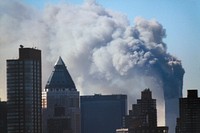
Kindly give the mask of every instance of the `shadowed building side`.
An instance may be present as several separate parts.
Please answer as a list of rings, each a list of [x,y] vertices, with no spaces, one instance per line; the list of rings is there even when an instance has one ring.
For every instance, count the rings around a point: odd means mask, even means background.
[[[104,95],[94,94],[96,95],[81,96],[81,133],[115,133],[116,129],[123,127],[124,123],[124,121],[123,117],[126,115],[127,111],[127,95]]]
[[[200,102],[200,98],[198,96],[198,91],[196,90],[188,90],[188,93],[187,98],[180,98],[179,101],[179,108],[180,115],[178,119],[177,117],[176,133],[200,133]]]
[[[0,133],[7,133],[7,102],[3,101],[2,102],[0,98]]]
[[[45,122],[47,122],[43,125],[46,125],[45,130],[45,132],[50,133],[61,133],[65,132],[70,133],[80,133],[80,116],[79,97],[79,93],[76,89],[75,85],[63,61],[61,57],[60,56],[54,67],[54,69],[51,74],[48,80],[45,88],[47,92],[47,105]],[[52,129],[52,125],[56,126],[56,128]],[[58,124],[61,123],[63,124]]]
[[[21,48],[19,48],[19,59],[12,60],[7,60],[7,106],[8,111],[7,115],[8,129],[8,133],[42,133],[42,102],[41,104],[42,99],[41,98],[42,94],[41,75],[41,50],[36,49],[32,48],[25,48],[21,46]]]
[[[128,132],[131,133],[167,133],[168,131],[168,127],[157,127],[157,114],[156,103],[156,99],[152,99],[152,93],[149,89],[145,89],[145,90],[141,92],[141,99],[139,99],[137,100],[137,104],[133,104],[132,106],[132,110],[129,110],[129,115],[126,116],[125,120],[125,124],[128,129]]]

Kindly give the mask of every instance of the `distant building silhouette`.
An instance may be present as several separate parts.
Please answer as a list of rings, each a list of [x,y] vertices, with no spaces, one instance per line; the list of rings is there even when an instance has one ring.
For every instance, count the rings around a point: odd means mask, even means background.
[[[19,59],[15,59],[7,60],[7,103],[8,111],[7,115],[8,125],[8,133],[42,133],[42,124],[41,107],[42,109],[41,100],[41,50],[36,49],[32,48],[24,48],[22,45],[20,49],[19,47]]]
[[[106,95],[94,94],[96,95],[81,96],[81,123],[82,128],[81,133],[115,133],[116,131],[116,129],[123,127],[123,118],[126,114],[127,110],[127,95]]]
[[[196,90],[188,90],[187,98],[180,98],[179,101],[179,105],[180,117],[178,118],[177,119],[176,133],[200,133],[200,98],[198,96],[198,91]]]
[[[81,133],[80,116],[79,94],[79,93],[76,88],[74,83],[64,63],[61,57],[60,56],[54,67],[54,71],[51,74],[48,80],[46,85],[47,97],[47,107],[45,111],[44,112],[44,124],[45,128],[44,132],[51,133]]]
[[[129,115],[127,115],[125,120],[125,124],[128,129],[128,132],[131,133],[166,133],[168,132],[168,128],[166,127],[157,127],[157,114],[156,103],[156,99],[152,99],[152,93],[149,89],[145,89],[145,90],[141,92],[141,99],[139,99],[137,100],[137,104],[133,104],[132,106],[132,110],[129,110]]]
[[[4,102],[0,100],[0,133],[7,133],[7,102]]]

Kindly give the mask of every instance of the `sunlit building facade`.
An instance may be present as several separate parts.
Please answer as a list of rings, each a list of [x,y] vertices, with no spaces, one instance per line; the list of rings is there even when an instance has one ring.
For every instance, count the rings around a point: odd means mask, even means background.
[[[120,129],[116,129],[116,133],[128,133],[128,128],[122,128]]]

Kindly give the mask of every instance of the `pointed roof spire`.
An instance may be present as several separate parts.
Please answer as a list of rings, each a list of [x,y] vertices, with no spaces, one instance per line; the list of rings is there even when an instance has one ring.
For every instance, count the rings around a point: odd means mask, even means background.
[[[55,66],[60,65],[64,65],[65,67],[65,65],[61,57],[60,55],[56,63],[55,62]]]
[[[54,69],[51,74],[48,80],[45,88],[48,89],[54,88],[55,89],[63,89],[76,90],[75,84],[74,83],[66,67],[64,62],[63,61],[61,57],[59,57],[59,58],[55,64]]]

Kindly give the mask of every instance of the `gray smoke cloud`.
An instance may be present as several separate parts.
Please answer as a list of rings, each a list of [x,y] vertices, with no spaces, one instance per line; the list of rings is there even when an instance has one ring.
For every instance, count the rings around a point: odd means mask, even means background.
[[[92,94],[96,93],[109,94],[116,94],[123,93],[128,94],[130,104],[134,103],[140,98],[140,94],[143,89],[147,87],[151,89],[154,98],[158,99],[158,106],[163,108],[158,108],[159,116],[164,119],[163,114],[164,100],[169,101],[182,96],[182,88],[184,69],[182,68],[181,61],[167,52],[167,47],[163,40],[166,35],[165,30],[161,24],[155,20],[147,20],[141,17],[136,17],[134,21],[134,26],[130,25],[129,21],[124,14],[107,9],[98,4],[94,1],[87,1],[81,5],[73,5],[65,3],[54,5],[49,4],[42,10],[37,10],[18,1],[9,1],[0,0],[0,53],[1,59],[0,64],[3,69],[1,69],[1,75],[5,75],[5,60],[13,57],[17,57],[17,49],[21,43],[25,46],[37,47],[42,50],[43,56],[43,86],[45,86],[48,77],[53,69],[53,66],[58,57],[61,56],[65,62],[78,90],[83,94]],[[166,108],[169,112],[177,114],[177,110],[172,108],[171,110],[167,104]],[[4,86],[0,88],[6,88]],[[0,80],[5,81],[5,79]]]

